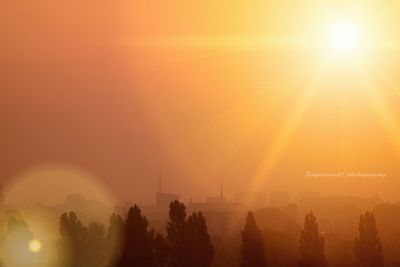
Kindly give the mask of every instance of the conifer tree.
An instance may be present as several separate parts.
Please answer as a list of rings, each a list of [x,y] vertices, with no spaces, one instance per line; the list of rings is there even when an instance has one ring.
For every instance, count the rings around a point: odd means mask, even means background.
[[[11,217],[8,221],[5,231],[0,239],[1,242],[0,247],[0,251],[4,261],[4,266],[9,266],[22,267],[27,266],[32,263],[33,255],[29,249],[27,245],[32,239],[34,237],[28,225],[24,220],[19,218]]]
[[[158,233],[153,233],[153,240],[154,260],[154,267],[166,267],[168,263],[169,253],[169,248],[168,243],[165,237]]]
[[[170,203],[169,220],[167,224],[167,239],[170,247],[169,249],[170,253],[169,266],[174,267],[183,267],[190,266],[190,260],[189,255],[190,251],[189,242],[189,237],[187,236],[186,211],[184,204],[177,201]]]
[[[242,234],[243,247],[242,250],[242,267],[263,267],[267,266],[265,251],[265,244],[261,232],[258,228],[256,224],[254,216],[252,212],[249,212],[247,215],[246,222]]]
[[[327,266],[324,251],[324,239],[321,235],[318,228],[318,224],[316,218],[312,212],[305,216],[304,228],[301,232],[300,243],[300,252],[301,258],[299,262],[299,267],[323,267]]]
[[[66,266],[77,267],[87,267],[88,263],[88,256],[86,252],[87,246],[88,228],[82,224],[75,212],[72,212],[61,214],[59,226],[59,230],[61,237],[61,241],[62,251],[67,252],[61,255],[64,255],[63,262]]]
[[[88,260],[87,267],[100,267],[105,266],[107,257],[105,229],[103,225],[95,222],[91,222],[88,226],[87,246],[86,248]]]
[[[120,215],[113,213],[110,217],[106,240],[106,267],[115,267],[122,257],[123,249],[125,242],[125,223]]]
[[[189,266],[198,267],[210,267],[213,260],[214,252],[208,232],[205,218],[201,212],[194,213],[188,218],[186,218],[186,209],[183,203],[177,201],[171,202],[169,215],[170,219],[167,225],[167,239],[169,246],[170,257],[169,260],[169,266],[174,267],[185,267]]]
[[[191,256],[191,266],[196,267],[208,267],[212,265],[214,254],[214,250],[212,245],[210,239],[208,232],[205,218],[201,212],[195,212],[187,219],[188,231],[188,236],[190,237],[191,241],[190,245],[191,249],[190,258]]]
[[[373,213],[367,212],[363,215],[361,215],[359,225],[359,236],[356,238],[354,248],[354,253],[358,262],[361,267],[381,267],[384,265],[383,260],[383,250],[381,242],[378,236],[378,232],[376,226],[376,222]]]
[[[136,205],[130,208],[128,214],[125,224],[125,237],[120,264],[119,263],[119,267],[146,266],[152,266],[154,260],[153,256],[152,239],[151,234],[148,229],[148,222],[145,216],[141,215],[141,211]]]

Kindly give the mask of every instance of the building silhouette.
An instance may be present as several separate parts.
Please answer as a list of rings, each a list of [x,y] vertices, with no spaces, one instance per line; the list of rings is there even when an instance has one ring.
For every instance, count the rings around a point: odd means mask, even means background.
[[[171,202],[175,201],[176,200],[180,201],[180,196],[176,194],[167,193],[163,192],[162,185],[162,176],[160,173],[159,178],[159,187],[155,197],[156,197],[156,204],[157,208],[164,209],[168,209]]]
[[[219,196],[211,196],[206,198],[205,202],[193,202],[192,199],[188,205],[188,210],[191,211],[199,211],[199,210],[207,212],[211,211],[214,212],[234,212],[247,210],[247,208],[245,204],[244,203],[236,202],[229,201],[225,198],[222,184],[220,188],[220,192]]]
[[[225,203],[226,201],[226,200],[223,193],[223,187],[221,183],[220,191],[220,195],[218,196],[211,196],[206,198],[206,202],[209,203]]]

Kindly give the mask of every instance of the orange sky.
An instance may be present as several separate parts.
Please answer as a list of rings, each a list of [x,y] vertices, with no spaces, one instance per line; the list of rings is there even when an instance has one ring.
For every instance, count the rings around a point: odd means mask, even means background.
[[[0,10],[0,180],[9,181],[17,172],[38,164],[61,162],[78,166],[100,177],[120,200],[151,201],[160,168],[164,173],[165,189],[179,193],[185,198],[201,199],[206,195],[217,194],[221,182],[228,194],[247,189],[292,191],[315,190],[328,194],[376,194],[395,200],[400,180],[398,134],[400,93],[396,88],[399,50],[376,50],[365,63],[367,82],[359,77],[348,64],[342,63],[330,66],[321,74],[321,53],[306,45],[281,40],[310,38],[320,31],[327,13],[365,14],[363,25],[395,40],[399,27],[395,1],[386,1],[384,5],[378,1],[318,1],[256,1],[80,1],[17,1],[5,0]],[[303,177],[306,171],[323,172],[382,172],[388,175],[385,180],[335,179],[330,178],[312,179]],[[385,104],[373,100],[380,97],[368,93],[368,86],[375,87]],[[280,40],[279,45],[263,46],[256,40]],[[310,88],[315,92],[307,99]]]

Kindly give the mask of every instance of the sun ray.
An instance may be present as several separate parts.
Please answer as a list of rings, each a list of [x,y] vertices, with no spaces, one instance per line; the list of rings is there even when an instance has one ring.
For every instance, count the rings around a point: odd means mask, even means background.
[[[289,116],[285,121],[279,132],[271,142],[272,146],[267,153],[266,157],[262,160],[251,181],[248,187],[248,191],[257,191],[264,186],[275,167],[279,161],[287,146],[294,132],[300,123],[308,107],[316,93],[319,82],[325,69],[325,65],[322,65],[306,89],[304,94],[293,109]]]
[[[181,35],[183,36],[176,35],[174,36],[138,36],[134,38],[126,38],[121,42],[128,45],[138,46],[161,47],[193,48],[202,49],[230,49],[239,50],[237,49],[254,50],[283,49],[292,48],[310,48],[319,43],[317,38],[294,36],[247,35]]]
[[[368,98],[373,106],[374,110],[379,117],[384,128],[394,147],[399,158],[400,158],[400,120],[396,114],[391,106],[378,89],[378,87],[375,82],[368,78],[370,75],[360,70],[358,74],[363,85],[366,89]]]
[[[219,163],[210,175],[218,176],[224,167],[228,166],[228,164],[247,143],[257,132],[270,115],[273,113],[275,106],[271,104],[269,108],[265,108],[265,99],[266,91],[260,89],[244,98],[240,102],[221,113],[206,121],[194,129],[188,132],[183,136],[180,139],[172,140],[171,145],[162,152],[164,157],[171,157],[171,155],[182,154],[178,151],[185,151],[188,145],[195,143],[197,144],[196,140],[200,140],[204,139],[204,136],[218,136],[218,132],[221,132],[221,129],[234,131],[236,128],[236,133],[226,139],[231,139],[229,149],[224,150],[224,157],[219,158]],[[238,118],[242,117],[251,118],[253,119],[247,119],[245,123],[241,125],[240,130],[238,128]],[[199,152],[210,147],[202,145],[196,148],[196,151]],[[218,137],[213,140],[218,143]],[[213,149],[222,149],[217,147],[213,147]],[[187,160],[185,156],[183,160]],[[193,173],[195,176],[197,173]]]

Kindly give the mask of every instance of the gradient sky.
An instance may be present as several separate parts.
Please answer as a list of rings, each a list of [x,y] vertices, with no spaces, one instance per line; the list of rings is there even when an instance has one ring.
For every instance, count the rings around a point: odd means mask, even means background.
[[[230,198],[237,191],[250,190],[271,191],[278,190],[295,192],[309,190],[330,194],[380,195],[394,201],[399,187],[399,113],[398,68],[399,50],[380,50],[369,57],[365,66],[368,72],[365,83],[344,61],[331,66],[321,75],[321,52],[299,41],[323,36],[326,14],[343,14],[360,18],[362,25],[394,41],[399,28],[395,1],[353,1],[290,1],[112,1],[23,1],[3,0],[0,9],[0,181],[10,182],[21,171],[40,165],[64,163],[76,166],[98,177],[119,200],[152,201],[159,171],[163,173],[165,190],[200,200],[205,196],[218,194],[221,182]],[[308,171],[319,172],[381,172],[387,174],[386,179],[309,179],[303,174]],[[378,88],[377,93],[384,101],[372,101],[366,87]],[[313,98],[304,100],[309,88],[315,88]]]

